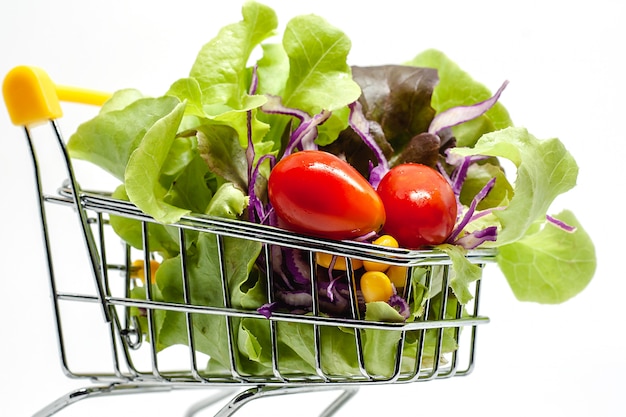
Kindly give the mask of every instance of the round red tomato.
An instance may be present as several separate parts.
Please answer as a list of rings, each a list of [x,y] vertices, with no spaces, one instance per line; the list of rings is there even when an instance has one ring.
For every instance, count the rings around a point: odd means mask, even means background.
[[[386,222],[383,228],[384,232],[396,238],[401,247],[414,249],[428,245],[436,245],[444,242],[451,233],[456,222],[457,212],[457,202],[454,192],[446,179],[436,170],[425,165],[409,163],[396,166],[385,175],[379,184],[377,191],[383,202],[387,216]]]
[[[345,161],[328,152],[311,150],[296,152],[280,160],[271,171],[268,182],[268,194],[269,200],[283,226],[291,230],[306,234],[335,239],[351,239],[380,230],[385,221],[385,211],[381,199],[373,188],[361,174]]]

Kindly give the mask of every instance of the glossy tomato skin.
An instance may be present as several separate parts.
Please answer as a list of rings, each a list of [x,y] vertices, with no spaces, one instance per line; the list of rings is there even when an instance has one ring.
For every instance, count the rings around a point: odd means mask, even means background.
[[[457,201],[453,191],[447,180],[436,170],[423,164],[409,163],[396,166],[385,175],[379,184],[377,191],[382,200],[386,210],[387,218],[383,230],[396,239],[401,247],[416,249],[424,246],[442,244],[452,231],[456,222],[457,212]]]
[[[340,240],[351,239],[380,230],[385,221],[385,211],[382,201],[374,189],[360,173],[345,161],[332,154],[323,151],[310,150],[296,152],[280,160],[271,171],[268,183],[268,198],[280,221],[281,226],[293,231],[316,236]]]

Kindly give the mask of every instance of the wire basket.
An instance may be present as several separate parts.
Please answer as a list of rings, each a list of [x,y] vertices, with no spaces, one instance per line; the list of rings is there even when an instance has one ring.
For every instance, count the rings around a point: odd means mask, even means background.
[[[113,198],[110,193],[82,191],[56,120],[62,114],[54,109],[59,97],[81,102],[87,101],[79,90],[66,90],[51,83],[43,71],[26,68],[27,82],[5,79],[5,99],[14,123],[23,126],[32,156],[40,208],[42,231],[62,369],[69,377],[87,379],[96,384],[65,394],[35,415],[48,416],[79,400],[113,393],[170,390],[176,388],[218,388],[218,394],[190,408],[189,415],[227,396],[233,397],[216,415],[230,416],[250,400],[273,395],[332,389],[342,392],[322,415],[331,415],[363,385],[418,382],[469,374],[473,370],[477,327],[489,320],[479,314],[480,279],[472,283],[472,302],[461,306],[450,288],[455,277],[450,258],[441,251],[385,248],[365,243],[314,238],[249,222],[189,214],[173,225],[161,225],[129,202]],[[402,298],[412,300],[410,321],[372,321],[365,316],[359,286],[358,261],[384,262],[403,271],[397,289]],[[43,180],[48,174],[41,167],[31,125],[49,120],[66,181],[52,193],[44,190]],[[289,272],[283,264],[285,256],[296,256],[307,278],[300,297],[301,311],[270,309],[284,300],[276,289]],[[157,262],[161,260],[151,238],[154,233],[167,233],[178,254],[166,263],[177,279],[163,287],[152,281]],[[244,252],[253,247],[255,274],[245,281],[246,288],[233,288],[233,275],[242,273],[227,262],[233,253]],[[74,367],[75,341],[85,341],[85,327],[99,328],[101,350],[88,356],[84,365]],[[112,227],[122,219],[139,231],[140,242],[123,243]],[[345,270],[337,271],[322,267],[317,256],[322,253],[346,259]],[[467,253],[468,260],[481,267],[495,258],[492,250],[477,250]],[[75,242],[81,242],[82,253],[67,250],[68,224],[76,228]],[[341,311],[332,310],[325,301],[328,296],[342,297]],[[210,251],[219,262],[204,265],[201,251]],[[22,104],[15,104],[10,89],[17,82]],[[202,236],[203,247],[189,245],[190,236]],[[255,297],[240,296],[255,287]],[[70,325],[77,317],[84,321],[75,326]],[[336,291],[329,294],[330,281]],[[44,160],[53,157],[47,151]]]

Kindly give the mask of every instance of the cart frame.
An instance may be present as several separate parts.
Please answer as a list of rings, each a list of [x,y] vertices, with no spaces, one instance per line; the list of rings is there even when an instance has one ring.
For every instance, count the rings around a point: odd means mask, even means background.
[[[69,377],[88,380],[95,384],[63,395],[35,414],[39,417],[49,416],[82,399],[118,394],[169,391],[176,389],[217,388],[218,392],[188,409],[189,416],[227,397],[232,399],[215,414],[220,417],[230,416],[251,400],[264,397],[321,390],[339,390],[340,394],[323,412],[323,416],[331,416],[365,384],[407,383],[467,375],[474,369],[477,326],[487,323],[489,319],[479,314],[480,280],[475,281],[471,290],[474,300],[464,307],[451,296],[452,260],[442,251],[383,248],[360,242],[320,239],[253,223],[193,214],[168,227],[176,231],[180,253],[180,263],[184,301],[175,302],[159,299],[152,288],[150,265],[155,253],[150,250],[150,229],[158,223],[131,203],[113,198],[109,193],[82,190],[56,119],[61,116],[58,99],[98,104],[108,96],[102,95],[95,101],[92,93],[55,86],[40,69],[20,67],[28,76],[26,81],[8,75],[4,85],[5,101],[15,124],[23,126],[32,159],[43,241],[62,371]],[[187,269],[186,235],[190,233],[210,234],[215,237],[219,254],[223,254],[225,240],[233,238],[258,242],[262,248],[268,301],[273,302],[272,288],[275,278],[271,262],[272,248],[287,248],[305,253],[311,273],[311,310],[308,315],[277,311],[267,317],[258,311],[234,306],[231,301],[226,267],[222,258],[219,278],[222,284],[222,305],[212,306],[194,304]],[[424,314],[418,320],[402,323],[366,321],[360,314],[356,280],[351,259],[371,260],[406,267],[408,280],[418,268],[423,274],[423,283],[428,292],[444,294],[439,305],[430,305],[432,298],[425,299]],[[68,343],[77,336],[65,333],[62,303],[77,306],[96,305],[108,330],[108,357],[92,357],[95,363],[109,362],[112,372],[75,371],[70,364]],[[58,282],[59,272],[56,247],[64,244],[53,237],[50,228],[52,219],[48,212],[50,205],[73,211],[85,250],[83,254],[90,271],[92,291],[59,289]],[[347,277],[351,317],[332,317],[322,311],[319,304],[315,255],[318,251],[348,258]],[[238,322],[244,319],[259,321],[267,324],[271,342],[271,368],[261,375],[249,374],[241,369],[236,333]],[[194,321],[205,315],[222,318],[227,336],[229,369],[227,373],[213,372],[205,368],[198,353]],[[158,340],[158,314],[181,314],[185,328],[187,366],[173,371],[162,369],[159,348],[148,340]],[[280,334],[282,324],[306,326],[312,333],[314,366],[312,371],[295,372],[282,370]],[[46,173],[41,167],[32,126],[44,122],[50,124],[67,180],[54,193],[44,190],[43,179]],[[347,375],[335,374],[326,369],[323,346],[325,328],[343,328],[354,338],[354,352],[358,365],[357,372]],[[368,370],[364,340],[368,331],[387,332],[398,340],[394,351],[389,352],[393,365],[392,371],[384,376]],[[111,215],[131,219],[141,224],[142,236],[141,250],[125,244],[119,245],[122,262],[112,261],[110,240],[121,241],[110,229]],[[141,283],[132,276],[132,260],[138,258],[144,261],[143,279],[146,296],[142,300],[131,295],[132,289]],[[482,266],[494,260],[496,254],[490,250],[476,250],[466,253],[470,262]],[[450,336],[458,343],[458,349],[446,353],[443,341]],[[409,339],[416,342],[416,350],[408,363],[406,347]],[[19,92],[23,104],[14,105],[12,89]],[[139,324],[137,311],[145,313],[144,325]],[[412,285],[406,285],[405,296],[411,298]],[[136,365],[139,353],[146,367]],[[30,112],[45,100],[44,109]],[[428,316],[431,309],[439,310],[435,317]],[[425,341],[432,335],[435,344],[430,345]]]

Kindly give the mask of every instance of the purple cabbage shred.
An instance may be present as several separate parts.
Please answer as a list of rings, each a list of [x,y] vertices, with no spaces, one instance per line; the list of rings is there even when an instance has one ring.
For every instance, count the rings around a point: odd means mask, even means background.
[[[389,170],[390,169],[388,161],[383,152],[370,133],[369,122],[363,114],[361,105],[357,100],[349,105],[350,112],[349,119],[349,124],[353,130],[357,133],[364,142],[376,156],[378,164],[375,167],[371,161],[370,162],[369,182],[376,189],[380,181]]]
[[[444,111],[436,115],[429,126],[428,133],[437,134],[444,129],[455,126],[479,117],[495,105],[504,89],[508,85],[508,81],[505,81],[493,96],[486,100],[469,106],[457,106]]]
[[[548,215],[546,215],[546,220],[550,223],[564,231],[571,233],[575,232],[578,229],[574,226],[568,225],[568,224],[552,216]]]
[[[394,293],[387,302],[390,306],[394,308],[405,320],[409,318],[411,313],[409,305],[405,299],[398,295]]]

